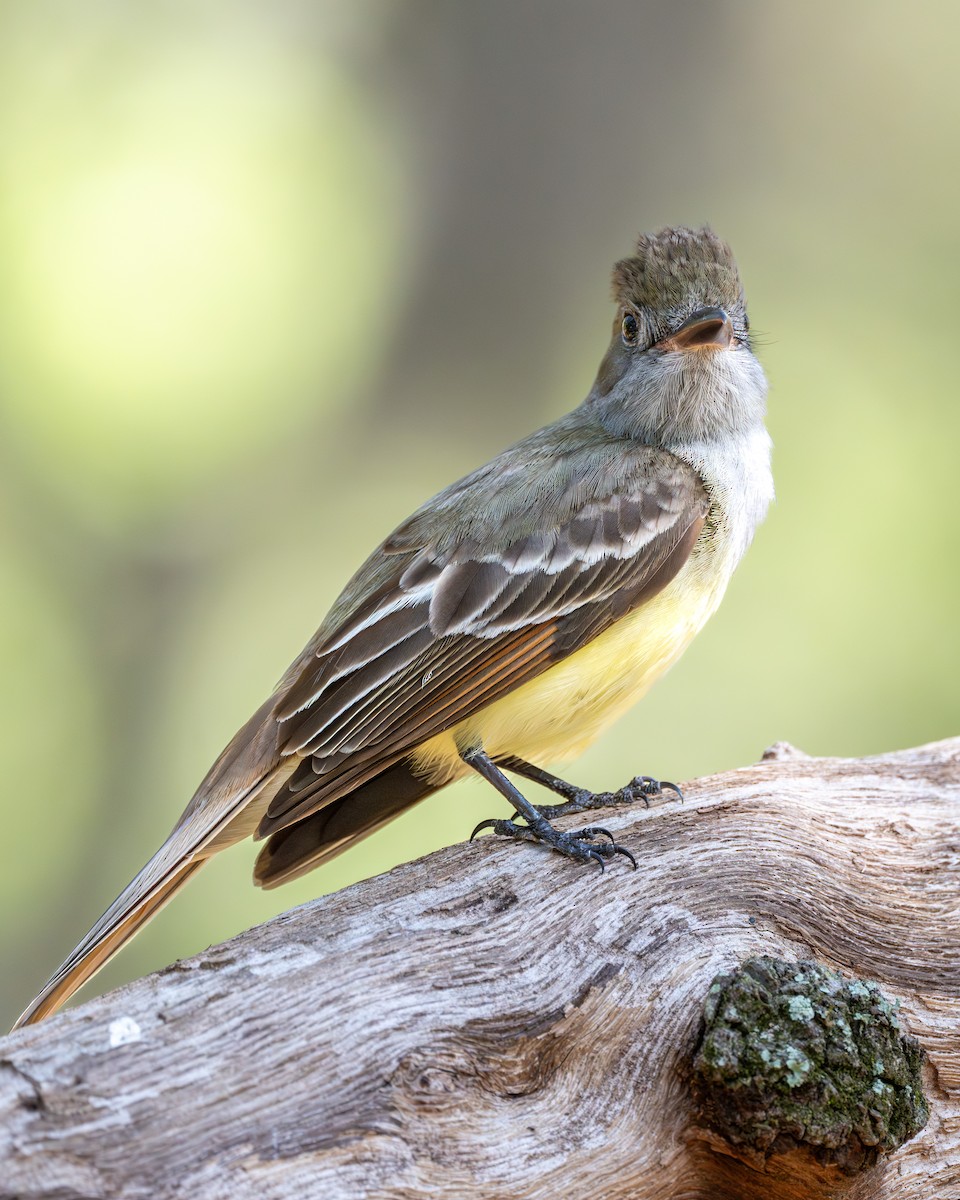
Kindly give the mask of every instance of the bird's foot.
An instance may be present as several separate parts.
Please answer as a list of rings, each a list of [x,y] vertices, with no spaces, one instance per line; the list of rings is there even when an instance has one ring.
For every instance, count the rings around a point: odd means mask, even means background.
[[[660,781],[650,776],[642,775],[633,778],[630,782],[614,792],[595,793],[583,788],[576,788],[569,784],[563,793],[568,799],[562,804],[536,806],[538,813],[549,820],[594,809],[630,805],[640,801],[648,808],[651,798],[663,795],[665,791],[672,791],[678,799],[683,800],[682,792],[676,784],[666,781]]]
[[[510,819],[490,819],[480,822],[472,832],[470,841],[482,830],[489,829],[496,835],[547,846],[556,851],[579,862],[596,862],[600,867],[602,873],[605,869],[605,859],[611,859],[617,855],[624,855],[636,869],[637,863],[633,854],[626,848],[617,844],[609,831],[600,827],[590,827],[574,831],[560,831],[554,828],[544,816],[540,815],[528,824],[520,824]],[[595,842],[596,837],[606,837],[609,841]],[[551,806],[559,809],[565,806]]]
[[[647,806],[651,797],[670,789],[682,800],[681,790],[671,783],[662,783],[649,776],[637,776],[617,792],[595,793],[577,787],[518,757],[505,756],[494,762],[479,745],[461,753],[464,761],[495,787],[515,808],[514,820],[489,819],[479,823],[471,835],[471,840],[482,830],[489,829],[499,836],[545,845],[577,861],[597,862],[603,870],[605,860],[620,855],[627,857],[636,869],[637,863],[632,853],[615,842],[612,833],[601,827],[591,827],[569,832],[559,831],[550,823],[552,819],[603,807],[632,804],[641,798]],[[565,803],[553,805],[535,805],[523,796],[504,774],[504,769],[552,790],[563,798]],[[595,841],[604,836],[608,841]]]

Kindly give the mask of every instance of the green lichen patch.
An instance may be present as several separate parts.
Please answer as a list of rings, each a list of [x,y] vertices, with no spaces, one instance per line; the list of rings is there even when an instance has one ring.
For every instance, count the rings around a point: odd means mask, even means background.
[[[875,983],[848,979],[811,961],[788,963],[765,956],[744,962],[735,974],[715,977],[704,1006],[704,1027],[693,1063],[696,1093],[705,1122],[731,1143],[768,1155],[806,1146],[819,1162],[830,1162],[853,1174],[913,1137],[927,1123],[928,1111],[921,1085],[922,1050],[915,1040],[901,1032],[896,1003],[885,998]]]

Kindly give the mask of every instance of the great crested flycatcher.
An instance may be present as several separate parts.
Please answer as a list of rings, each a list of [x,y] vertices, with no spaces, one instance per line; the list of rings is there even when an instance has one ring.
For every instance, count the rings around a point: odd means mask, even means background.
[[[520,442],[426,503],[381,544],[358,571],[274,692],[221,753],[163,846],[101,917],[17,1022],[34,1022],[57,1009],[145,923],[211,854],[250,835],[267,839],[255,865],[255,883],[268,888],[294,878],[352,845],[433,791],[476,769],[510,801],[519,820],[484,821],[497,833],[550,846],[575,860],[599,862],[625,850],[598,828],[560,833],[548,818],[640,797],[661,786],[644,776],[616,793],[593,796],[531,764],[576,755],[675,661],[715,608],[773,495],[769,438],[764,426],[766,383],[751,346],[743,289],[730,250],[710,229],[675,228],[639,238],[635,254],[614,266],[614,334],[590,394],[576,410]],[[502,771],[546,784],[566,799],[563,805],[535,807]]]

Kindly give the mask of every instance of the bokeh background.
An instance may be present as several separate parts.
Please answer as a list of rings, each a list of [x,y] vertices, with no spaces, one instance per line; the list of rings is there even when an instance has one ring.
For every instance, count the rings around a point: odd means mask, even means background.
[[[2,556],[0,807],[0,1024],[3,1028],[165,835],[214,756],[271,688],[366,552],[418,503],[516,438],[578,403],[589,387],[609,334],[609,269],[642,229],[708,221],[736,247],[770,379],[778,501],[713,621],[665,682],[575,767],[575,779],[614,788],[641,769],[678,780],[751,761],[778,738],[816,754],[861,755],[958,733],[957,281],[960,264],[958,9],[949,3],[678,3],[674,0],[337,0],[162,0],[150,5],[0,2],[0,549]],[[87,991],[88,995],[218,941],[289,906],[465,836],[477,819],[507,811],[482,784],[461,783],[318,873],[269,895],[251,888],[252,844],[220,856]]]

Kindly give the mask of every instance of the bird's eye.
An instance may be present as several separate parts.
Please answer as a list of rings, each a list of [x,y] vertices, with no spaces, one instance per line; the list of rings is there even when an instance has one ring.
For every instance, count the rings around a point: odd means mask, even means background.
[[[628,312],[623,316],[621,328],[621,334],[623,343],[627,346],[636,346],[639,335],[639,327],[637,319],[635,315]]]

